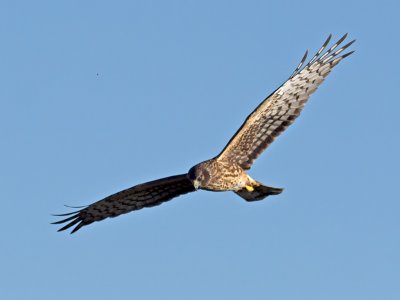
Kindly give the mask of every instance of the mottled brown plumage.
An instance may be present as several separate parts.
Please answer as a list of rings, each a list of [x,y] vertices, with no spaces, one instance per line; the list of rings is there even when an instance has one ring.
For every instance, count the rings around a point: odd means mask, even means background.
[[[187,174],[173,176],[141,184],[107,197],[80,210],[72,213],[59,215],[68,217],[52,224],[68,223],[58,231],[64,230],[76,225],[72,233],[93,222],[116,216],[146,207],[158,205],[175,197],[200,189],[215,191],[232,191],[247,201],[254,201],[263,199],[269,195],[276,195],[282,192],[282,189],[269,187],[251,178],[246,172],[252,165],[254,161],[268,146],[282,132],[297,118],[311,94],[315,91],[332,69],[344,58],[354,52],[352,52],[339,56],[341,52],[351,45],[354,40],[343,46],[338,50],[334,50],[346,39],[347,33],[328,50],[323,53],[331,38],[331,34],[316,55],[303,67],[307,56],[307,52],[298,66],[288,80],[263,101],[247,118],[241,127],[232,138],[219,155],[212,159],[203,162],[191,168]]]

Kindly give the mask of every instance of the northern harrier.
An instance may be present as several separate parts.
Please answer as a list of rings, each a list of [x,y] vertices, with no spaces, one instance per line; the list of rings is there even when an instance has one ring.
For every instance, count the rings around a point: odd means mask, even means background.
[[[64,219],[53,224],[69,223],[58,231],[62,231],[76,225],[71,233],[75,232],[84,226],[103,219],[116,216],[146,207],[155,206],[181,195],[201,189],[212,191],[232,191],[247,201],[254,201],[263,199],[268,196],[280,194],[284,189],[266,186],[250,177],[246,172],[250,169],[254,161],[273,141],[280,134],[297,118],[311,94],[315,91],[325,78],[340,61],[354,52],[354,51],[338,56],[355,41],[354,40],[334,51],[346,39],[347,33],[329,49],[324,52],[331,38],[330,36],[312,59],[304,66],[308,51],[307,51],[299,64],[288,80],[284,83],[262,102],[248,117],[220,154],[213,158],[200,163],[192,167],[188,173],[169,177],[137,185],[107,197],[78,211],[56,216],[69,216]]]

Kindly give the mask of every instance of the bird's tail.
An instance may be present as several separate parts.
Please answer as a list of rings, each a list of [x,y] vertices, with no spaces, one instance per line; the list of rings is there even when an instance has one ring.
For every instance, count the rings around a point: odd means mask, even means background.
[[[241,197],[247,201],[256,201],[261,200],[270,195],[276,195],[280,194],[283,190],[283,188],[276,188],[264,185],[258,182],[250,188],[244,188],[238,191],[235,191],[236,194]]]

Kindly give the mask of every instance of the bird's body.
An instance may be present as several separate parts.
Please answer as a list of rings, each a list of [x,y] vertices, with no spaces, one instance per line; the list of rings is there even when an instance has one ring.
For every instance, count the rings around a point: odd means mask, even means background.
[[[196,188],[212,191],[239,191],[247,186],[250,187],[255,181],[251,179],[244,169],[236,163],[228,161],[216,159],[211,159],[198,164],[190,169],[188,173],[188,177],[193,183]]]
[[[247,201],[254,201],[261,200],[270,195],[277,195],[284,189],[269,187],[251,178],[247,173],[254,161],[274,140],[281,133],[298,117],[308,99],[334,67],[343,59],[353,52],[337,56],[354,42],[354,40],[334,51],[348,35],[346,34],[330,48],[323,53],[330,40],[331,35],[312,59],[304,67],[303,65],[307,56],[307,52],[298,66],[286,82],[277,89],[260,104],[247,118],[243,124],[221,152],[221,153],[212,159],[207,160],[192,167],[187,174],[176,175],[137,185],[107,197],[78,211],[57,216],[70,216],[53,224],[59,224],[70,221],[58,231],[61,231],[76,225],[72,233],[93,222],[116,216],[146,207],[157,205],[181,195],[201,189],[211,191],[232,191]]]

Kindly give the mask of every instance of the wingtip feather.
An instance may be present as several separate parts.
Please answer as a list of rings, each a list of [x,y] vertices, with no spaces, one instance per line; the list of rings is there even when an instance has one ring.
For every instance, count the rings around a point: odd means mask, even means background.
[[[84,226],[83,222],[81,221],[70,233],[70,234],[74,234],[76,232],[83,226]]]
[[[58,230],[58,232],[63,231],[73,226],[79,222],[80,222],[82,221],[78,218],[71,222],[66,225]]]
[[[330,33],[327,39],[323,45],[322,47],[326,47],[329,43],[332,37],[332,33]]]
[[[354,53],[356,51],[354,50],[352,51],[347,53],[341,56],[343,57],[340,58],[345,58]]]
[[[59,217],[67,216],[81,212],[81,210],[77,210],[79,211],[69,212],[71,213],[57,214],[51,214],[52,216]]]

